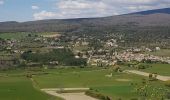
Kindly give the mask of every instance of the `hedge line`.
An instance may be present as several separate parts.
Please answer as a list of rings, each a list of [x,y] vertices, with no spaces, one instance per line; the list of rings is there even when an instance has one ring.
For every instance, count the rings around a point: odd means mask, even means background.
[[[85,94],[92,97],[96,98],[100,100],[113,100],[111,98],[102,94],[89,90],[90,91],[86,91]]]

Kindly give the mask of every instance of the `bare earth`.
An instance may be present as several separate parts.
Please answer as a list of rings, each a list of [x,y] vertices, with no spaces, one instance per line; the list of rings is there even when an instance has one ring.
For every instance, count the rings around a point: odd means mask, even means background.
[[[50,95],[51,95],[55,96],[60,97],[66,100],[98,100],[96,99],[86,95],[85,94],[84,92],[78,93],[61,93],[61,94],[56,92],[56,91],[61,89],[56,88],[49,88],[47,89],[40,89],[43,91]],[[64,88],[64,90],[89,90],[89,88]]]
[[[132,81],[129,79],[116,79],[116,81],[125,82]]]
[[[41,35],[44,37],[48,38],[59,37],[62,35],[60,34],[53,34],[51,35]]]
[[[141,72],[143,71],[131,70],[126,70],[123,72],[136,74],[149,77],[149,74],[151,73]],[[166,81],[170,80],[170,76],[165,76],[157,75],[157,79],[162,81]]]

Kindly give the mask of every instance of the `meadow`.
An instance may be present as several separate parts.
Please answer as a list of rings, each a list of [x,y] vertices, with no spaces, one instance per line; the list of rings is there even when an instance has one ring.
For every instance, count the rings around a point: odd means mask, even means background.
[[[0,76],[0,100],[60,100],[55,97],[50,96],[42,92],[40,92],[40,90],[38,88],[34,87],[31,81],[25,77],[19,76],[18,77],[14,76]]]
[[[0,33],[0,38],[5,39],[15,39],[19,40],[24,38],[28,36],[30,34],[33,36],[37,35],[41,36],[39,35],[47,35],[60,34],[57,32],[48,32],[44,33],[46,32],[42,33],[37,33],[23,32],[19,32],[15,33]]]
[[[138,96],[135,90],[136,87],[131,85],[132,84],[139,83],[139,85],[142,81],[142,79],[146,78],[146,79],[148,78],[132,74],[120,73],[114,72],[113,70],[109,69],[98,69],[88,70],[88,69],[84,71],[84,69],[65,69],[55,70],[55,69],[51,71],[50,70],[46,71],[50,74],[35,76],[33,78],[38,86],[40,86],[40,88],[79,88],[85,87],[93,89],[101,93],[110,97],[114,100],[116,100],[120,98],[124,100],[129,100],[132,98],[138,97]],[[111,77],[107,77],[105,76],[109,74],[111,73],[114,75]]]
[[[143,71],[151,73],[156,73],[161,75],[170,76],[170,64],[150,64],[152,67],[144,69]]]
[[[38,69],[34,70],[30,69],[24,70],[19,69],[19,70],[4,71],[0,71],[0,98],[3,100],[60,100],[59,98],[53,97],[46,94],[40,91],[40,89],[47,88],[82,88],[86,87],[96,91],[99,93],[106,95],[110,97],[114,100],[118,100],[120,98],[123,100],[129,100],[133,98],[137,98],[138,96],[137,92],[135,90],[136,88],[137,87],[131,84],[141,84],[143,79],[149,80],[148,79],[148,77],[145,77],[133,74],[122,73],[116,72],[112,69],[94,68],[85,68],[65,67],[67,68],[49,69]],[[165,87],[163,83],[159,81],[154,81],[150,83],[152,86],[157,85],[161,87]],[[27,78],[26,75],[29,73],[33,74],[32,75],[32,79]],[[107,77],[106,75],[112,74],[112,77]]]
[[[26,37],[27,36],[29,36],[27,35],[31,33],[22,32],[24,33],[20,32],[18,33],[1,33],[0,36],[2,39],[15,39],[19,40]]]

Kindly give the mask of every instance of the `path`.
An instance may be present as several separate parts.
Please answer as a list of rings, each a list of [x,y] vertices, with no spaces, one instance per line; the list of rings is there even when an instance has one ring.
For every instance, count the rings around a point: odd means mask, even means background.
[[[47,93],[48,94],[55,96],[60,97],[66,100],[98,100],[94,98],[93,98],[89,96],[85,95],[85,92],[77,93],[62,93],[60,94],[56,92],[56,91],[61,89],[55,88],[49,88],[47,89],[40,89],[43,91]],[[64,90],[89,90],[89,88],[64,88]]]
[[[141,72],[143,71],[131,70],[126,70],[123,72],[136,74],[149,77],[149,74],[151,73]],[[157,75],[157,79],[162,81],[166,81],[170,80],[170,76],[165,76]]]

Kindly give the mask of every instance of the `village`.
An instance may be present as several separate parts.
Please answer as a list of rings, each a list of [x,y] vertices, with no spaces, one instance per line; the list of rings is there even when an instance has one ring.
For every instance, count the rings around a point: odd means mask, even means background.
[[[0,48],[1,46],[0,57],[0,66],[9,65],[15,65],[19,64],[21,60],[20,55],[29,50],[31,50],[35,53],[40,52],[46,52],[51,49],[62,49],[67,48],[71,50],[74,54],[75,58],[79,59],[80,58],[87,59],[86,61],[89,66],[101,66],[99,67],[113,66],[117,65],[118,62],[130,62],[135,61],[143,63],[144,61],[155,62],[167,63],[170,64],[170,57],[158,56],[150,54],[150,52],[154,52],[161,51],[161,47],[156,47],[151,49],[142,47],[140,48],[135,47],[129,48],[119,49],[122,48],[119,44],[116,39],[110,38],[112,39],[104,40],[98,39],[94,41],[94,37],[87,37],[71,36],[71,37],[59,34],[45,35],[35,35],[29,34],[22,39],[0,39]]]
[[[0,73],[0,100],[170,100],[170,0],[0,0]]]

